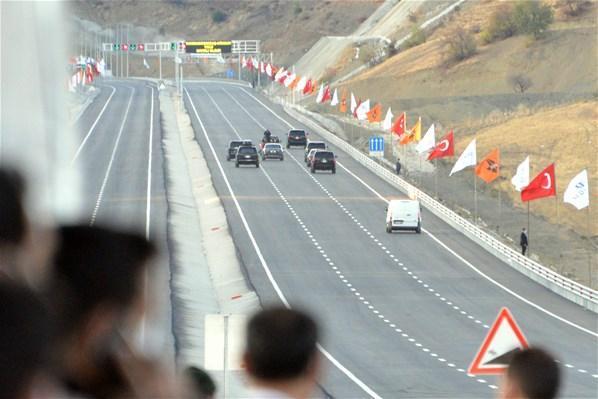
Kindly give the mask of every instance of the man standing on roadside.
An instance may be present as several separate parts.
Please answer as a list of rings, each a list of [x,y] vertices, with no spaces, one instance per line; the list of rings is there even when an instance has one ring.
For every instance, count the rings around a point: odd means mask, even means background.
[[[528,235],[526,229],[527,228],[523,228],[520,237],[520,245],[522,249],[522,255],[526,256],[526,252],[528,247]]]
[[[401,165],[400,160],[398,157],[395,165],[396,174],[399,175],[401,170]]]

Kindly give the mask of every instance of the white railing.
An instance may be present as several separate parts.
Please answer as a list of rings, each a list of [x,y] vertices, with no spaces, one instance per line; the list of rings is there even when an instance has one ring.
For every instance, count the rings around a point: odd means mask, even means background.
[[[301,114],[302,109],[292,105],[286,105],[285,110],[291,115],[316,131],[320,135],[377,175],[406,193],[416,195],[420,201],[427,209],[494,255],[515,269],[556,293],[598,314],[598,291],[592,289],[559,274],[519,253],[433,198],[401,178],[393,172],[340,138],[319,125],[311,119]]]

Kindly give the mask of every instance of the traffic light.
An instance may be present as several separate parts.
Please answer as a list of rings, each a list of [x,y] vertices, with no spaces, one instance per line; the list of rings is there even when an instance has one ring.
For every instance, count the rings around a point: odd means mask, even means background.
[[[120,48],[120,44],[115,44],[117,43],[113,44],[113,51],[118,51]]]
[[[129,44],[129,50],[132,51],[136,51],[137,49],[137,45],[135,44]]]
[[[128,44],[121,44],[121,50],[124,51],[128,51]]]
[[[177,43],[175,42],[171,42],[170,49],[173,51],[175,51],[177,47]]]
[[[179,42],[178,44],[178,48],[180,52],[184,52],[186,47],[186,42]]]
[[[139,43],[138,45],[137,43],[137,50],[140,51],[144,51],[145,46],[144,45],[143,43]]]

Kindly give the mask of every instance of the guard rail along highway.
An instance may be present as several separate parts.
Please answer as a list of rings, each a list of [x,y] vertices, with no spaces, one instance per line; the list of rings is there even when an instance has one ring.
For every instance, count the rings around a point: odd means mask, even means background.
[[[291,116],[313,129],[318,134],[342,150],[377,175],[406,193],[416,195],[420,201],[427,209],[485,249],[512,267],[533,280],[565,298],[578,304],[598,314],[598,291],[592,289],[561,275],[538,263],[524,256],[498,240],[455,212],[442,204],[429,195],[402,179],[393,172],[321,126],[305,115],[308,111],[290,104],[284,104],[285,110]]]

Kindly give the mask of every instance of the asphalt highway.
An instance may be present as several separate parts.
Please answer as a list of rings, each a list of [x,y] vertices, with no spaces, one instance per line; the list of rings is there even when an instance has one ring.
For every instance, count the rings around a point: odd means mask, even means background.
[[[400,198],[404,195],[332,146],[338,157],[337,173],[322,172],[312,175],[304,165],[302,148],[287,149],[284,162],[276,160],[262,162],[259,168],[249,167],[234,168],[234,162],[225,161],[228,140],[246,138],[258,144],[266,127],[286,143],[286,133],[291,126],[308,130],[254,90],[232,84],[207,82],[186,84],[185,101],[199,143],[210,167],[215,186],[223,201],[233,236],[251,282],[265,304],[287,302],[290,306],[304,308],[315,314],[326,331],[322,343],[327,372],[321,384],[335,397],[425,397],[470,398],[493,397],[499,384],[498,378],[469,376],[467,369],[500,309],[508,306],[531,345],[541,346],[553,352],[560,361],[565,375],[563,397],[594,398],[598,389],[597,316],[562,298],[525,277],[479,247],[438,218],[423,210],[423,234],[385,232],[385,199]],[[138,174],[121,174],[123,191]],[[106,165],[108,153],[97,156],[97,164]],[[120,110],[126,106],[127,92],[118,101]],[[135,141],[131,138],[128,155],[132,156]],[[319,138],[311,131],[310,140]]]

